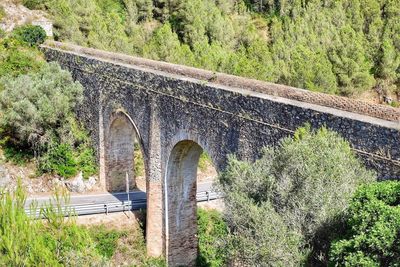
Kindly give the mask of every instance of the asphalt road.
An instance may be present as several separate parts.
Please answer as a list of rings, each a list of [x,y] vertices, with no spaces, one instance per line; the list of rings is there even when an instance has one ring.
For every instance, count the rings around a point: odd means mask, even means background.
[[[69,202],[69,206],[83,205],[87,205],[102,204],[120,202],[128,200],[128,194],[124,192],[122,193],[112,193],[79,195],[71,195]],[[129,193],[129,200],[136,202],[141,202],[146,200],[146,193],[142,191],[133,191]],[[31,198],[27,199],[26,204],[27,208],[33,201],[37,201],[39,207],[44,205],[50,202],[51,196],[45,197]],[[208,191],[212,191],[212,182],[207,182],[209,183],[204,183],[198,184],[197,189],[197,194],[202,193]]]

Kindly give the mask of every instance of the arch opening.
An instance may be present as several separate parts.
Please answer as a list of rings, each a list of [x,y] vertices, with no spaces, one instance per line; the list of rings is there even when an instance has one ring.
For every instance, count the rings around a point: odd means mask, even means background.
[[[106,147],[106,176],[105,187],[108,192],[126,192],[128,186],[130,191],[139,189],[145,191],[146,186],[144,162],[138,133],[135,126],[130,118],[124,112],[117,112],[113,118],[109,129]]]
[[[211,159],[203,152],[203,148],[195,142],[187,140],[177,143],[171,152],[168,162],[165,179],[166,227],[166,231],[167,235],[166,239],[166,250],[168,262],[170,266],[195,266],[198,250],[197,225],[197,199],[196,199],[198,184],[205,183],[210,183],[204,188],[210,188],[212,181],[209,179],[214,179],[216,175],[216,171],[212,164]],[[211,174],[213,177],[206,177]]]

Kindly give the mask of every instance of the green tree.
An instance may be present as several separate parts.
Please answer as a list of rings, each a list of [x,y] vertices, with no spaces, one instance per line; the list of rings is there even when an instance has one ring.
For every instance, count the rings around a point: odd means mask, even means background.
[[[1,92],[0,99],[0,111],[2,115],[0,118],[0,126],[4,131],[3,138],[5,134],[14,145],[24,147],[32,147],[38,151],[42,148],[50,144],[54,138],[58,137],[62,139],[59,135],[62,131],[62,127],[68,127],[67,118],[73,115],[73,108],[81,101],[83,89],[81,85],[73,81],[71,76],[67,71],[63,71],[57,64],[53,63],[44,66],[37,74],[23,75],[13,79],[4,78],[1,81],[5,89]]]
[[[230,159],[226,172],[220,177],[221,189],[224,194],[226,206],[225,217],[231,230],[231,234],[227,241],[232,245],[233,258],[248,265],[271,266],[291,265],[296,266],[307,259],[313,264],[326,261],[326,254],[329,247],[329,242],[334,236],[334,229],[341,213],[348,206],[348,202],[358,185],[375,179],[373,173],[367,171],[353,153],[348,143],[335,133],[323,128],[313,132],[307,127],[298,129],[293,138],[285,138],[277,148],[266,148],[262,157],[254,163],[240,162],[234,158]]]
[[[332,63],[334,72],[337,76],[339,88],[341,94],[348,95],[360,93],[374,85],[374,79],[370,72],[372,66],[372,62],[370,62],[363,47],[363,40],[361,35],[353,30],[349,25],[340,30],[340,37],[330,54],[330,59]]]
[[[155,31],[152,37],[143,49],[145,56],[156,60],[160,60],[169,62],[180,63],[185,63],[190,64],[193,60],[193,56],[191,51],[189,47],[185,45],[181,45],[179,40],[177,34],[173,32],[170,24],[168,22]]]
[[[396,181],[385,181],[363,186],[359,188],[352,199],[347,213],[346,230],[338,239],[333,242],[330,254],[331,266],[398,266],[400,258],[400,206],[398,205],[400,201],[400,183]]]
[[[84,178],[94,174],[98,171],[89,136],[82,125],[76,121],[74,110],[76,106],[82,99],[83,87],[78,83],[73,81],[69,72],[62,70],[55,62],[43,66],[38,72],[11,78],[7,76],[0,80],[0,84],[5,88],[0,94],[0,132],[1,144],[9,152],[15,152],[19,158],[21,153],[36,156],[39,172],[53,172],[67,178],[76,174],[79,170],[83,171]],[[9,158],[16,158],[9,154]]]

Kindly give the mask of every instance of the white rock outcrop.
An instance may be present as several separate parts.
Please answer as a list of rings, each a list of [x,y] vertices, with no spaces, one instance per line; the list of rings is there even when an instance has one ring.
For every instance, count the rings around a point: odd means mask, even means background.
[[[97,182],[97,179],[94,177],[89,177],[86,181],[83,177],[82,172],[80,172],[77,176],[73,178],[66,181],[65,180],[65,185],[69,191],[77,193],[83,193],[89,191],[93,189]]]
[[[42,11],[38,10],[31,10],[20,4],[16,4],[11,0],[0,0],[0,5],[4,10],[6,15],[0,22],[0,29],[4,30],[4,31],[8,32],[12,31],[16,27],[25,24],[29,24],[41,26],[46,32],[47,36],[53,36],[53,25],[51,20],[46,17],[46,13]]]

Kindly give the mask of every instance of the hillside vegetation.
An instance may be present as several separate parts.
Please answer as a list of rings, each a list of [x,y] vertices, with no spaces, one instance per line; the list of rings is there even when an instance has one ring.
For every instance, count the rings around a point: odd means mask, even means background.
[[[33,160],[37,168],[37,174],[50,173],[67,178],[73,177],[81,170],[85,178],[95,174],[97,170],[94,154],[88,133],[78,120],[74,112],[75,108],[81,101],[83,97],[83,88],[78,82],[74,82],[70,73],[62,69],[55,63],[46,63],[37,45],[43,42],[46,36],[44,30],[37,26],[26,25],[17,28],[11,33],[0,39],[0,147],[4,152],[6,160],[20,165]]]
[[[367,98],[396,105],[400,97],[400,0],[244,0],[169,0],[23,0],[24,5],[32,9],[41,9],[49,13],[54,21],[56,40],[73,42],[82,45],[182,64],[304,88],[315,91],[344,95],[359,98]]]

